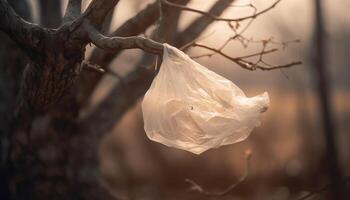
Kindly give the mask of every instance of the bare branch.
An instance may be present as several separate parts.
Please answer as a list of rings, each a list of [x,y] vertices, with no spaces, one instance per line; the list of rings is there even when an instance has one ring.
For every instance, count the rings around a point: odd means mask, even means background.
[[[240,59],[249,58],[257,56],[259,56],[272,53],[278,51],[278,49],[274,48],[276,49],[272,49],[256,53],[255,53],[248,55],[243,56],[234,58],[235,59]],[[213,52],[201,55],[195,56],[191,56],[192,59],[196,59],[204,57],[210,57],[216,54],[217,51],[216,51],[214,52]]]
[[[157,34],[156,35],[155,37],[161,40],[162,40],[163,37],[159,34],[162,34],[160,33],[162,28],[161,27],[163,19],[163,9],[165,8],[163,8],[160,0],[157,0],[158,5],[159,19],[158,17],[157,27],[155,31],[153,32]]]
[[[32,12],[30,8],[29,2],[26,0],[10,0],[12,1],[8,1],[9,5],[13,8],[16,13],[24,19],[30,22],[31,20],[32,22]]]
[[[141,11],[136,15],[124,23],[109,36],[123,36],[125,37],[138,35],[142,33],[151,25],[156,21],[159,16],[157,2],[148,5],[145,9]],[[102,51],[101,49],[94,49],[89,60],[94,63],[98,64],[106,68],[111,61],[119,52],[119,51],[110,52],[106,51]]]
[[[62,1],[60,0],[38,0],[39,5],[40,21],[40,25],[41,25],[46,28],[56,28],[60,25],[62,18],[61,7]]]
[[[93,0],[90,4],[89,6],[84,13],[85,16],[86,14],[86,19],[95,27],[98,29],[100,29],[106,16],[107,16],[111,9],[114,9],[117,4],[120,1],[118,0]]]
[[[128,20],[113,32],[110,36],[133,36],[138,35],[142,33],[152,24],[156,21],[159,16],[157,2],[152,4],[148,4],[148,6],[133,17]],[[122,50],[106,51],[100,48],[94,48],[94,49],[89,59],[91,63],[97,64],[104,68],[107,72],[109,64]],[[81,91],[81,96],[85,96],[86,102],[90,98],[86,98],[91,94],[97,83],[101,78],[103,74],[95,73],[84,73],[89,78],[81,79],[78,84],[85,89]]]
[[[233,191],[236,187],[243,183],[247,178],[249,174],[250,162],[252,155],[250,150],[246,150],[245,154],[245,158],[246,162],[245,171],[243,175],[238,179],[238,181],[228,186],[227,188],[222,191],[218,192],[210,192],[206,190],[196,182],[190,179],[186,179],[184,180],[190,184],[191,184],[191,190],[198,192],[203,195],[211,197],[224,196],[228,194]]]
[[[194,58],[210,57],[216,54],[219,54],[224,57],[234,62],[243,68],[252,71],[258,69],[265,70],[269,70],[283,68],[287,68],[296,65],[301,64],[301,62],[293,62],[288,64],[282,65],[272,65],[267,63],[263,58],[264,55],[277,51],[279,49],[275,49],[266,50],[269,43],[274,45],[281,46],[283,50],[290,44],[299,42],[299,40],[284,41],[282,42],[275,41],[271,38],[262,40],[255,40],[251,38],[246,38],[243,34],[249,27],[252,23],[254,19],[253,18],[247,23],[242,27],[239,22],[235,21],[231,21],[227,22],[228,25],[234,34],[225,41],[220,47],[215,49],[202,44],[198,44],[198,39],[193,40],[181,48],[181,49],[185,50],[190,47],[196,46],[204,48],[212,52],[204,54],[191,57]],[[223,52],[224,48],[232,41],[237,41],[241,43],[245,49],[251,43],[256,43],[262,45],[262,49],[260,52],[247,55],[239,57],[233,57],[228,55]],[[245,59],[253,57],[258,57],[258,61],[254,62]],[[249,7],[253,8],[253,9],[256,14],[257,9],[251,4],[244,6],[245,7]]]
[[[83,60],[81,64],[84,70],[85,69],[86,69],[94,71],[100,73],[104,73],[105,71],[102,67],[96,64],[92,64],[88,61],[87,60]]]
[[[31,54],[35,51],[40,51],[41,47],[41,42],[44,38],[45,30],[37,25],[31,23],[26,21],[17,15],[15,12],[5,0],[0,0],[0,30],[2,30],[23,49],[28,53]]]
[[[112,9],[107,15],[104,21],[100,30],[100,32],[107,35],[108,33],[109,35],[111,25],[112,25],[114,14],[116,10],[117,9]]]
[[[134,105],[133,103],[146,92],[154,76],[154,72],[149,70],[148,71],[143,67],[138,66],[124,78],[123,77],[125,83],[128,85],[127,90],[118,83],[111,91],[111,92],[92,113],[88,114],[87,118],[82,121],[90,126],[91,123],[95,123],[97,116],[101,115],[103,124],[97,125],[102,127],[95,131],[101,131],[100,133],[110,129],[114,123],[118,121],[127,110]],[[215,20],[204,15],[199,17],[193,22],[183,31],[175,35],[176,39],[173,45],[179,48],[180,47],[194,40]],[[234,1],[232,0],[219,0],[211,7],[210,12],[219,15]],[[136,17],[130,20],[132,26],[128,25],[124,27],[136,27],[143,26],[143,24],[137,25],[141,21],[146,19],[141,16],[137,21],[133,21]],[[157,2],[149,6],[152,6],[151,13],[154,15],[158,16],[158,11]],[[243,58],[241,59],[246,59],[255,56],[259,56],[261,52],[259,52]],[[106,65],[112,60],[114,54],[111,53],[108,62],[101,61]],[[266,54],[274,52],[274,48],[266,51],[261,54]],[[106,115],[106,110],[110,111],[113,110],[113,112],[108,112],[108,118]],[[127,28],[123,30],[133,30],[133,28]],[[100,62],[96,62],[93,59],[93,63],[101,64]],[[123,36],[123,31],[121,31],[119,36]],[[110,53],[107,51],[106,55]],[[95,73],[93,74],[99,75],[100,74]],[[153,24],[156,19],[154,19]],[[114,50],[115,52],[119,50]]]
[[[111,129],[115,124],[119,120],[120,120],[125,113],[128,109],[135,105],[140,96],[144,95],[145,92],[149,87],[153,79],[154,71],[148,70],[143,67],[138,67],[137,70],[131,72],[121,79],[119,75],[111,73],[121,81],[116,85],[113,88],[107,96],[94,108],[92,112],[81,118],[79,123],[79,127],[81,127],[88,131],[86,134],[102,135]],[[109,73],[111,71],[106,71]]]
[[[244,17],[236,18],[223,18],[215,15],[209,12],[204,11],[195,9],[185,6],[170,2],[167,0],[161,0],[162,2],[163,3],[174,7],[182,10],[187,11],[194,12],[208,17],[211,18],[216,21],[229,21],[227,22],[234,21],[242,21],[250,19],[253,19],[267,12],[275,7],[281,0],[277,0],[272,4],[268,7],[263,10]]]
[[[177,46],[182,47],[186,46],[187,47],[182,50],[186,50],[186,48],[190,46],[187,45],[193,41],[207,28],[209,24],[215,21],[213,18],[210,18],[205,16],[201,16],[198,18],[193,22],[183,31],[179,34],[180,36],[178,37],[176,42]],[[210,9],[208,12],[213,14],[216,15],[221,15],[234,0],[218,0]]]
[[[226,54],[219,49],[216,49],[202,44],[194,43],[193,46],[196,47],[200,47],[209,50],[218,54],[232,61],[238,65],[243,68],[251,71],[255,71],[257,69],[264,70],[262,71],[271,70],[284,68],[288,68],[293,66],[303,64],[300,61],[288,63],[289,64],[279,65],[271,65],[265,66],[261,64],[266,64],[262,59],[262,55],[276,51],[274,49],[268,50],[263,49],[261,52],[248,55],[240,57],[233,57]],[[247,58],[253,57],[255,56],[259,56],[259,60],[256,62],[252,62],[244,59]],[[211,56],[212,54],[208,55],[206,56]]]
[[[69,22],[74,20],[80,16],[81,14],[81,6],[82,0],[69,0],[66,10],[63,20],[63,23]]]
[[[87,23],[84,24],[84,25],[93,44],[94,44],[98,47],[107,50],[114,51],[124,49],[134,49],[136,48],[141,49],[146,52],[159,55],[162,55],[163,51],[163,45],[153,40],[138,36],[128,37],[107,37],[102,34],[95,29],[94,27]]]
[[[156,2],[152,4],[149,4],[146,8],[142,10],[136,15],[128,20],[124,23],[109,36],[129,36],[138,35],[142,33],[151,25],[158,19],[159,15],[157,2]]]
[[[150,37],[150,38],[154,40],[162,43],[166,41],[170,44],[174,45],[175,40],[176,36],[178,33],[178,25],[180,17],[181,11],[165,4],[162,4],[160,0],[157,0],[158,4],[158,6],[159,18],[155,29]],[[152,60],[154,61],[153,65],[155,70],[158,71],[162,62],[162,57],[158,56],[157,57],[156,59],[153,59],[147,55],[143,55],[145,56],[139,61],[142,63],[148,63]],[[185,5],[190,1],[188,0],[173,0],[171,1],[180,5]]]
[[[112,70],[106,67],[105,66],[106,73],[118,78],[118,83],[113,88],[108,95],[101,101],[97,107],[82,120],[83,127],[87,124],[91,126],[96,123],[96,120],[101,121],[94,129],[97,134],[102,134],[111,129],[113,126],[123,115],[130,107],[134,106],[140,96],[144,94],[149,87],[155,74],[153,70],[149,70],[138,64],[135,69],[122,78]],[[164,15],[160,25],[161,37],[167,37],[164,39],[173,39],[174,36],[178,36],[175,34],[177,27],[177,20],[180,10],[174,9],[171,6],[162,6]],[[149,20],[141,17],[144,16],[156,15],[157,17],[153,22],[159,17],[159,12],[157,3],[149,5],[151,9],[146,12],[146,9],[141,12],[145,14],[135,16],[133,19],[137,19],[137,21],[130,21],[132,22],[129,27],[133,27],[140,30],[139,27],[145,26],[142,24],[138,24]],[[101,76],[102,73],[88,73],[92,77]],[[186,3],[188,0],[175,0],[180,3]],[[83,87],[90,87],[91,80]],[[135,31],[128,28],[124,30]]]

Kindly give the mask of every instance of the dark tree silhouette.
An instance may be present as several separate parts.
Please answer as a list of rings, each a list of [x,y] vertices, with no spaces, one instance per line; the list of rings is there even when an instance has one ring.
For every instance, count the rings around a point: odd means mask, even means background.
[[[267,45],[271,43],[275,45],[275,41],[270,40],[254,41],[262,44],[262,50],[253,54],[237,57],[223,53],[223,49],[230,41],[237,40],[245,43],[250,41],[242,35],[254,19],[275,7],[282,0],[276,0],[267,8],[260,10],[251,5],[253,12],[241,18],[220,18],[223,12],[235,0],[219,0],[206,12],[187,7],[188,0],[159,0],[149,5],[107,36],[104,35],[110,24],[114,8],[118,4],[119,0],[93,0],[85,11],[81,14],[81,0],[69,0],[64,16],[60,16],[60,1],[39,1],[42,26],[30,23],[29,10],[25,0],[10,0],[11,5],[5,0],[0,0],[0,30],[11,39],[1,37],[2,45],[11,45],[11,51],[0,55],[10,55],[16,57],[20,48],[27,58],[4,59],[11,62],[1,62],[1,70],[11,72],[8,77],[1,77],[1,114],[4,119],[1,128],[1,199],[114,199],[112,193],[107,192],[100,174],[97,153],[100,139],[105,135],[130,107],[132,107],[148,88],[154,75],[154,71],[139,66],[122,78],[110,71],[107,65],[122,51],[128,49],[140,49],[149,54],[161,57],[164,41],[184,50],[193,47],[205,48],[230,60],[238,66],[248,70],[270,70],[290,67],[301,62],[272,66],[263,62],[263,56],[276,51],[276,49],[268,49]],[[210,47],[199,43],[198,37],[214,21],[224,21],[231,28],[234,35],[220,48]],[[122,79],[92,112],[81,114],[88,106],[91,95],[99,81],[106,72]],[[176,27],[182,11],[198,13],[199,17],[187,28],[180,32]],[[85,49],[91,42],[98,47],[93,53],[90,60],[85,60]],[[157,27],[151,38],[138,36],[155,23]]]
[[[345,198],[342,188],[344,187],[341,182],[342,182],[342,177],[338,159],[338,155],[336,147],[336,127],[335,127],[331,104],[331,91],[329,83],[329,75],[328,71],[326,67],[327,59],[327,43],[325,38],[324,21],[324,17],[322,7],[322,0],[315,0],[315,16],[314,39],[314,48],[312,48],[313,53],[314,57],[313,62],[315,73],[315,82],[318,94],[321,116],[326,149],[325,150],[325,159],[327,162],[327,166],[329,170],[329,175],[332,183],[331,188],[332,195],[332,199],[341,199]]]

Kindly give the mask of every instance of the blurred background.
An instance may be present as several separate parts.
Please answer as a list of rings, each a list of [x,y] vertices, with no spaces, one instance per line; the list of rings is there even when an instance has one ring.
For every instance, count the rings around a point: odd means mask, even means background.
[[[275,41],[290,41],[298,39],[300,43],[291,43],[285,48],[271,44],[281,50],[265,58],[271,63],[283,64],[301,60],[303,64],[286,69],[267,71],[250,71],[243,69],[219,55],[195,59],[201,64],[232,81],[250,97],[268,91],[271,102],[269,110],[263,115],[261,126],[256,128],[246,141],[210,150],[200,155],[196,155],[180,150],[175,149],[150,141],[144,133],[140,98],[136,105],[131,107],[126,113],[102,139],[99,154],[104,182],[108,189],[117,196],[127,199],[201,199],[208,198],[191,189],[191,185],[184,179],[194,180],[205,189],[212,192],[225,190],[230,184],[237,182],[246,170],[245,152],[248,148],[252,153],[249,170],[248,178],[233,190],[229,195],[212,199],[295,199],[332,182],[332,175],[327,164],[334,161],[329,159],[329,149],[325,135],[324,115],[320,93],[318,70],[320,63],[314,60],[321,60],[326,76],[325,84],[329,91],[326,95],[332,118],[326,118],[334,122],[331,132],[334,141],[339,171],[344,179],[350,172],[350,78],[350,61],[349,57],[350,45],[350,20],[348,16],[349,0],[322,0],[322,5],[324,54],[318,54],[321,47],[316,44],[320,36],[317,31],[316,4],[314,0],[283,0],[280,4],[267,13],[257,18],[245,33],[246,37],[259,40],[273,37]],[[136,67],[152,64],[151,60],[146,63],[144,53],[139,50],[126,50],[109,64],[109,68],[123,77]],[[149,0],[121,0],[114,13],[108,33],[114,30],[153,1]],[[204,38],[201,43],[217,48],[233,33],[224,22],[214,22],[201,33]],[[118,81],[115,76],[105,75],[95,91],[87,112],[94,109]],[[232,41],[223,52],[236,57],[261,50],[261,44],[250,44],[246,48],[237,41]],[[199,15],[191,12],[181,12],[177,29],[181,31],[190,25]],[[192,0],[187,6],[203,10],[209,9],[216,1]],[[247,8],[229,7],[222,16],[229,17],[244,16],[247,12]],[[34,22],[40,23],[37,0],[29,0]],[[259,10],[271,5],[272,1],[260,0],[251,1]],[[191,56],[201,55],[208,52],[199,48],[191,48],[187,53]],[[328,190],[315,196],[314,199],[332,199]],[[152,26],[144,33],[149,37],[156,27]],[[90,57],[94,47],[88,47],[86,58]],[[68,2],[61,1],[62,13]],[[89,1],[84,1],[85,8]],[[350,190],[347,185],[344,190]]]

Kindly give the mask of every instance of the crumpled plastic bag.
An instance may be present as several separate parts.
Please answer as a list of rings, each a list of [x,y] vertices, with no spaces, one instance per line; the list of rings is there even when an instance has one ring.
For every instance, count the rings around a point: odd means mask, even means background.
[[[266,92],[260,95],[250,98],[246,97],[242,90],[229,80],[217,74],[196,62],[180,50],[167,44],[164,44],[163,60],[159,72],[153,81],[143,100],[142,105],[145,132],[150,139],[168,146],[189,151],[196,154],[199,154],[209,149],[239,142],[247,138],[252,130],[260,124],[259,118],[262,112],[266,111],[269,105],[269,98]]]

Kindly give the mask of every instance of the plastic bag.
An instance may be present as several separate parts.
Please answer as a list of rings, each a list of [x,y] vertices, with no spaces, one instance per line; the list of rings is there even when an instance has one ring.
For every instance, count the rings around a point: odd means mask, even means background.
[[[150,139],[168,146],[189,151],[196,154],[199,154],[209,149],[242,141],[248,137],[250,133],[256,126],[260,125],[259,117],[262,112],[266,111],[269,105],[269,98],[266,92],[260,95],[250,98],[246,97],[242,90],[233,83],[225,78],[217,74],[189,58],[187,55],[178,49],[167,44],[164,44],[163,60],[159,72],[153,81],[151,86],[145,95],[142,104],[143,115],[145,132]]]

